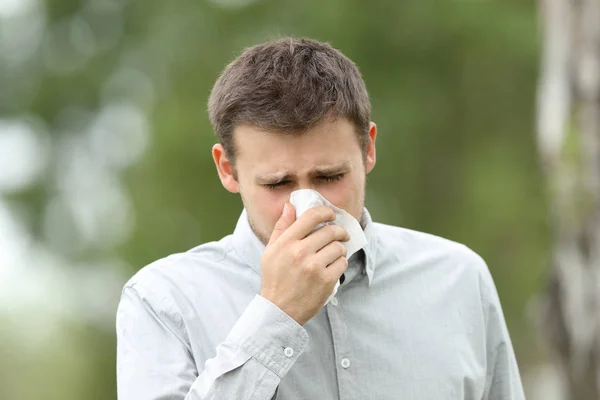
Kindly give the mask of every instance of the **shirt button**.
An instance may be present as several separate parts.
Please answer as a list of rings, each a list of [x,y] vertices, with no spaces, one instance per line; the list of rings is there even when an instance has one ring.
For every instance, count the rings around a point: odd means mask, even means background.
[[[294,354],[294,350],[292,348],[288,347],[284,349],[284,355],[289,358],[291,358]]]
[[[331,304],[334,306],[338,306],[339,302],[338,304],[338,299],[334,297],[331,300]]]
[[[341,360],[341,366],[346,369],[347,368],[350,366],[350,360],[346,358],[345,358]]]

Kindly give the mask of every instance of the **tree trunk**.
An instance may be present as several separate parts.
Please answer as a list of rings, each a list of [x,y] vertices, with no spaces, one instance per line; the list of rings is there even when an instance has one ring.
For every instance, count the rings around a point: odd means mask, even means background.
[[[547,184],[553,245],[548,284],[541,298],[540,320],[543,334],[559,357],[568,387],[568,394],[572,400],[600,400],[600,0],[540,0],[543,31],[543,46],[538,98],[538,149]]]

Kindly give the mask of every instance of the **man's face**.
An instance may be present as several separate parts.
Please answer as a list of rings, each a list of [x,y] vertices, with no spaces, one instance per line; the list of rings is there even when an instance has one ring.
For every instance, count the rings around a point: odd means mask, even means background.
[[[233,180],[221,156],[216,155],[219,145],[215,145],[213,152],[222,182],[227,189],[233,192],[240,192],[253,231],[263,243],[267,244],[277,220],[280,218],[285,202],[289,201],[291,192],[300,189],[312,189],[317,191],[334,205],[345,210],[360,221],[364,205],[366,174],[371,171],[375,163],[375,145],[376,127],[372,123],[369,132],[370,141],[365,163],[353,123],[343,118],[339,118],[335,121],[327,120],[312,129],[298,135],[264,132],[255,127],[246,125],[237,127],[234,132],[237,155],[236,161],[237,181]]]

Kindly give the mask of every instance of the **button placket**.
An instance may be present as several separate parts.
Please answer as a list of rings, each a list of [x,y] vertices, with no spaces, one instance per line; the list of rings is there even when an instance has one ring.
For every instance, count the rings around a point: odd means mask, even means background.
[[[353,398],[352,378],[351,376],[350,361],[351,356],[347,322],[344,314],[343,307],[338,295],[330,300],[331,307],[327,307],[327,314],[331,330],[334,348],[335,363],[338,383],[339,394],[339,398],[344,400]]]

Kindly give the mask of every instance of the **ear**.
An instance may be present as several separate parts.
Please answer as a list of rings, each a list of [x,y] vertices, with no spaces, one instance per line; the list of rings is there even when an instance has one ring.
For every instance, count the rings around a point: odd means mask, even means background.
[[[377,128],[375,122],[370,122],[369,133],[368,132],[369,138],[369,143],[367,147],[365,162],[365,168],[367,174],[371,172],[375,165],[376,161],[376,151],[375,142],[377,134]]]
[[[239,184],[234,176],[233,167],[225,152],[224,147],[220,144],[215,144],[212,149],[212,154],[218,173],[221,182],[225,189],[232,193],[239,193]]]

